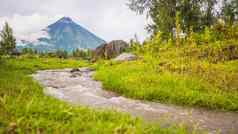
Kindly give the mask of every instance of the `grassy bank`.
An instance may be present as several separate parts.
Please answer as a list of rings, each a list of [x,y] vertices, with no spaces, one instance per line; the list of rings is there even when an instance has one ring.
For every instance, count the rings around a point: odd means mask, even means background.
[[[87,65],[87,63],[82,61],[68,60],[37,58],[30,59],[28,58],[19,58],[17,59],[1,59],[0,62],[0,133],[86,133],[90,134],[97,133],[116,133],[120,134],[129,133],[179,133],[183,134],[188,133],[184,127],[180,127],[162,128],[158,125],[151,125],[143,123],[141,120],[132,118],[131,116],[111,111],[97,111],[84,107],[74,107],[51,97],[45,96],[43,93],[42,88],[29,76],[37,70],[74,67],[79,67]]]
[[[238,60],[233,60],[230,52],[226,52],[227,48],[231,48],[230,46],[223,43],[219,44],[215,44],[200,46],[185,46],[181,47],[167,46],[161,46],[158,50],[159,54],[152,57],[150,52],[148,55],[144,47],[139,55],[143,57],[137,61],[121,63],[110,62],[98,63],[97,72],[95,78],[103,82],[103,86],[108,90],[111,90],[131,98],[168,103],[191,106],[232,111],[238,111]],[[235,45],[231,47],[237,47],[238,45]]]

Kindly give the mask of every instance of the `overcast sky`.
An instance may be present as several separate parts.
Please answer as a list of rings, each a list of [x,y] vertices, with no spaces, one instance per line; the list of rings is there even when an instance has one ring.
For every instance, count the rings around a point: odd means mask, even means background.
[[[147,36],[146,30],[144,29],[147,22],[145,15],[138,15],[129,9],[126,4],[129,0],[0,0],[0,30],[2,27],[4,22],[8,21],[11,26],[13,27],[15,34],[18,39],[27,37],[30,38],[32,34],[37,32],[64,16],[71,17],[74,21],[88,29],[93,32],[100,37],[107,41],[118,39],[128,40],[133,37],[136,33],[141,41]]]

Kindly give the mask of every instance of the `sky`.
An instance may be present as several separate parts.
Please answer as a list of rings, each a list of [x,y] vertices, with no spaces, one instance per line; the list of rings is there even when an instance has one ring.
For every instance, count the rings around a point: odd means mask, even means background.
[[[143,41],[148,35],[145,29],[146,24],[149,22],[146,18],[146,15],[139,15],[129,9],[127,5],[128,0],[0,0],[0,30],[6,20],[13,29],[15,35],[17,39],[25,39],[32,40],[38,36],[39,31],[64,16],[70,17],[77,23],[86,28],[90,31],[94,33],[98,36],[107,41],[122,39],[123,40],[128,41],[136,35],[137,35],[140,41]]]

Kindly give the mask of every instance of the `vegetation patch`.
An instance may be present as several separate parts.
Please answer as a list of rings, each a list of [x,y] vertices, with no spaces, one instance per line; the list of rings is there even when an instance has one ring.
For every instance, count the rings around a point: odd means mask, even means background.
[[[238,61],[227,59],[215,63],[207,58],[215,59],[216,57],[211,54],[202,59],[197,56],[207,51],[207,46],[203,47],[191,46],[177,47],[165,45],[158,48],[158,54],[153,57],[152,54],[146,54],[149,50],[145,51],[143,47],[143,58],[140,60],[132,62],[118,63],[110,62],[98,63],[95,79],[102,81],[104,87],[108,90],[112,90],[125,96],[138,99],[183,105],[216,109],[234,111],[238,111],[238,72],[237,67]],[[213,46],[209,46],[209,50],[214,50]],[[224,46],[222,49],[230,46]],[[197,54],[192,52],[196,50]],[[151,46],[151,43],[147,44]]]
[[[0,133],[86,133],[90,134],[95,133],[119,133],[117,134],[126,133],[182,133],[180,134],[189,133],[185,127],[178,127],[174,126],[163,128],[158,124],[145,124],[139,119],[135,119],[128,115],[108,110],[98,111],[81,106],[75,107],[43,94],[42,87],[31,78],[31,74],[38,70],[75,67],[81,67],[89,64],[85,62],[73,60],[65,60],[53,58],[38,58],[28,59],[30,58],[6,59],[4,58],[0,60],[0,129]]]

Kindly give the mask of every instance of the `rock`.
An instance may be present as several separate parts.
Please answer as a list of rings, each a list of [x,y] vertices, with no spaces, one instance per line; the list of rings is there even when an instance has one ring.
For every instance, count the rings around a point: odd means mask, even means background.
[[[78,74],[73,73],[70,77],[73,78],[77,78],[75,77],[81,76],[81,73],[76,73]]]
[[[75,68],[70,71],[71,75],[70,77],[72,78],[76,78],[77,77],[82,76],[82,74],[89,73],[93,71],[95,71],[95,69],[87,67],[83,67],[79,69],[77,68]]]
[[[115,58],[114,61],[130,61],[138,59],[137,58],[137,56],[131,53],[122,53],[122,54]]]
[[[116,40],[109,43],[105,44],[104,44],[96,48],[96,50],[94,50],[93,55],[93,61],[95,61],[101,58],[104,59],[109,59],[113,58],[117,56],[123,52],[129,47],[129,44],[124,41],[120,40]]]
[[[77,68],[75,68],[70,71],[71,73],[78,72],[81,70]]]
[[[99,59],[102,58],[103,58],[106,56],[104,55],[105,51],[105,46],[108,44],[103,44],[101,45],[94,50],[93,53],[93,57],[92,61],[94,62]]]
[[[74,78],[75,78],[82,75],[81,72],[81,70],[77,68],[72,69],[70,72],[72,75],[69,77]]]
[[[81,73],[82,72],[88,72],[95,71],[95,69],[87,67],[84,67],[79,69]]]

